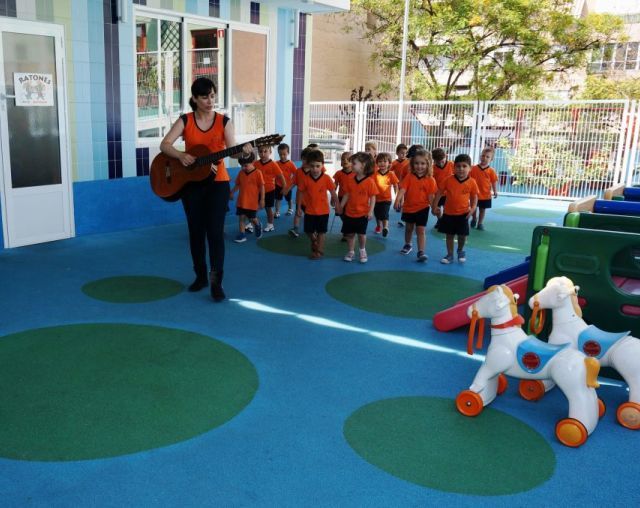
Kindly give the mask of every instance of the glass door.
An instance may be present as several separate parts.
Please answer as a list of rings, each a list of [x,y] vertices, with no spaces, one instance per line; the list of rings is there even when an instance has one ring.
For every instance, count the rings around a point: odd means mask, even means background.
[[[62,26],[17,20],[1,19],[0,24],[0,141],[2,186],[0,187],[5,248],[68,238],[73,235],[72,207],[67,146],[66,107],[63,64],[63,30]]]

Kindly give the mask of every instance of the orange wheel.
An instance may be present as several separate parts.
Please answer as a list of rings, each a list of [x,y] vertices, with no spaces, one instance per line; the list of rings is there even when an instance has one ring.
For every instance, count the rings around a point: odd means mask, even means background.
[[[566,418],[558,422],[556,426],[556,436],[560,442],[566,446],[573,447],[578,447],[585,443],[588,437],[588,433],[584,425],[578,420],[571,418]]]
[[[606,411],[606,406],[602,399],[598,398],[598,404],[599,414],[599,418],[601,418],[605,415]]]
[[[464,390],[456,397],[456,407],[460,413],[466,416],[476,416],[482,412],[484,404],[480,395],[476,392],[469,390]]]
[[[628,402],[620,405],[617,411],[617,419],[620,424],[625,427],[632,430],[640,430],[640,404],[632,402]]]
[[[522,398],[529,401],[538,401],[544,396],[545,392],[545,387],[543,382],[539,380],[521,380],[519,384],[519,392]]]
[[[506,391],[508,387],[508,381],[505,375],[503,374],[499,374],[498,379],[498,381],[497,394],[500,395]]]

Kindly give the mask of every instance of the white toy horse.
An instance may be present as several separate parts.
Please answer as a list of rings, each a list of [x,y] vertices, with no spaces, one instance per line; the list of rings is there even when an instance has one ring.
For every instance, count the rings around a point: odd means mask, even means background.
[[[549,344],[569,343],[574,348],[590,357],[597,358],[602,366],[611,367],[617,370],[629,387],[629,401],[619,405],[617,412],[617,419],[621,425],[633,430],[640,430],[640,340],[632,336],[628,332],[616,333],[605,332],[592,325],[588,326],[582,318],[582,311],[579,305],[577,295],[579,287],[566,277],[555,277],[550,279],[542,290],[529,299],[529,306],[534,310],[531,321],[534,332],[541,329],[544,324],[543,309],[553,309],[552,329],[549,339]],[[536,392],[540,397],[554,386],[545,382],[545,386],[529,387],[532,393]]]
[[[460,393],[456,399],[456,406],[461,413],[467,416],[476,416],[493,401],[498,391],[502,392],[506,388],[503,373],[520,379],[550,379],[561,388],[569,403],[569,416],[556,424],[556,437],[565,445],[575,447],[582,445],[597,426],[599,415],[599,406],[596,391],[599,362],[565,345],[561,346],[551,345],[525,334],[521,327],[525,320],[517,314],[517,297],[506,285],[490,287],[483,296],[468,308],[467,314],[471,319],[471,328],[469,334],[468,353],[473,355],[473,340],[474,330],[479,319],[491,318],[491,341],[486,354],[486,358],[477,373],[470,388]],[[481,347],[481,330],[477,347]]]

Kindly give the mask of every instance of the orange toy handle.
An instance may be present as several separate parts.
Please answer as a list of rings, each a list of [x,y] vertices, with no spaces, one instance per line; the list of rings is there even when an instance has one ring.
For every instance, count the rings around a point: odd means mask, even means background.
[[[530,318],[529,325],[531,332],[537,335],[543,330],[545,323],[546,314],[545,309],[540,308],[540,303],[536,300],[534,300],[533,310],[532,314]]]
[[[468,334],[467,351],[468,355],[473,355],[474,349],[473,344],[477,325],[478,331],[477,329],[478,335],[476,343],[476,349],[481,349],[483,345],[484,327],[484,319],[478,317],[478,312],[474,309],[472,312],[471,322]]]

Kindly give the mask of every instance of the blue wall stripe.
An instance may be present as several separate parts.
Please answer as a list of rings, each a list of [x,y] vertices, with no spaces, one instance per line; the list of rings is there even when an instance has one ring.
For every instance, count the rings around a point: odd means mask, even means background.
[[[120,105],[120,77],[119,54],[119,31],[116,4],[117,0],[103,0],[104,24],[105,72],[106,107],[108,155],[108,178],[123,178],[122,166],[121,126]]]
[[[306,39],[306,14],[300,14],[298,48],[294,49],[293,87],[292,110],[291,152],[292,159],[298,160],[301,152],[304,132],[303,128],[304,110],[305,67]]]
[[[275,34],[277,38],[278,71],[276,78],[276,88],[275,92],[277,105],[275,113],[276,116],[275,123],[276,132],[286,135],[286,142],[291,143],[292,111],[292,100],[290,99],[292,95],[293,83],[291,76],[293,76],[293,55],[294,49],[291,43],[292,34],[291,17],[295,15],[295,11],[289,9],[279,8],[277,15],[277,31]]]

